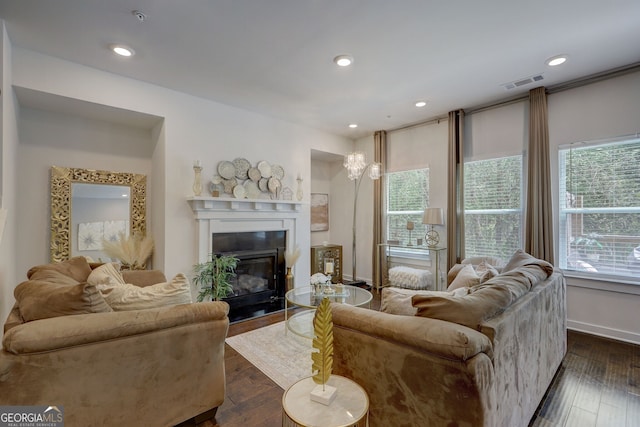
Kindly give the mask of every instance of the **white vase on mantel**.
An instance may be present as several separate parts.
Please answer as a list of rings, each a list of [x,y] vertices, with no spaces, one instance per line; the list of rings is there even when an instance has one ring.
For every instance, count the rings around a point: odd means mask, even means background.
[[[296,197],[298,201],[302,201],[303,197],[303,193],[302,184],[303,180],[300,175],[298,175],[297,180],[298,185],[297,186]]]

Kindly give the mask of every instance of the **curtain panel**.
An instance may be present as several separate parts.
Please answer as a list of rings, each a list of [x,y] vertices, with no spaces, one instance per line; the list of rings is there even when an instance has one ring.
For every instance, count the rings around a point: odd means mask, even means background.
[[[383,130],[374,132],[374,162],[381,163],[381,178],[373,181],[374,185],[373,202],[373,241],[372,266],[374,266],[373,279],[374,286],[379,289],[382,285],[383,279],[381,276],[381,269],[379,263],[378,245],[384,242],[384,232],[385,228],[384,224],[385,216],[384,202],[385,176],[387,164],[387,132]]]
[[[448,113],[449,133],[448,166],[448,179],[447,228],[447,270],[464,258],[464,182],[463,178],[464,152],[463,146],[464,142],[464,125],[464,112],[461,108],[460,110],[452,111]]]
[[[528,170],[525,229],[525,251],[535,257],[554,264],[553,227],[553,221],[549,148],[548,116],[546,90],[543,86],[529,91],[529,132],[528,155]]]

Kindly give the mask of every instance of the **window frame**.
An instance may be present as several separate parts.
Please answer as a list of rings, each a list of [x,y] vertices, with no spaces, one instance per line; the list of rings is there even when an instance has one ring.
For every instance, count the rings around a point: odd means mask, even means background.
[[[567,249],[569,245],[567,227],[569,215],[574,214],[608,214],[625,213],[640,214],[640,205],[633,207],[566,207],[566,197],[567,189],[565,183],[567,179],[567,164],[568,152],[573,148],[585,149],[616,145],[635,144],[640,143],[640,138],[636,135],[629,135],[620,137],[589,141],[583,141],[560,145],[557,150],[558,172],[557,190],[558,194],[557,242],[558,252],[557,257],[558,263],[557,267],[561,270],[565,276],[578,279],[582,281],[577,286],[601,290],[610,290],[625,293],[640,294],[640,276],[613,274],[605,272],[594,272],[584,271],[567,267],[568,262]],[[603,282],[607,285],[602,286]]]

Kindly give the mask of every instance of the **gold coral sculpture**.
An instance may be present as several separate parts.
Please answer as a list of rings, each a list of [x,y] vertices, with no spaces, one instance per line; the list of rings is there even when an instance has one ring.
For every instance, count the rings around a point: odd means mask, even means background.
[[[316,311],[313,322],[314,326],[314,331],[313,348],[318,351],[312,351],[312,367],[313,381],[317,384],[325,386],[331,375],[333,360],[333,326],[332,315],[330,307],[330,302],[328,298],[324,298]]]

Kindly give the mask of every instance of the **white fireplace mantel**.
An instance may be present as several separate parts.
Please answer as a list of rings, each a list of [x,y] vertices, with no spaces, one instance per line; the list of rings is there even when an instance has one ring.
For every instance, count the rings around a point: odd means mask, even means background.
[[[297,201],[258,199],[244,199],[209,197],[189,197],[187,201],[193,210],[197,225],[198,263],[207,260],[212,249],[212,233],[219,233],[263,231],[271,231],[286,230],[286,247],[294,247],[303,232],[300,219],[303,203]]]

